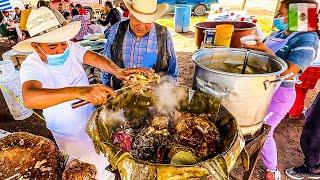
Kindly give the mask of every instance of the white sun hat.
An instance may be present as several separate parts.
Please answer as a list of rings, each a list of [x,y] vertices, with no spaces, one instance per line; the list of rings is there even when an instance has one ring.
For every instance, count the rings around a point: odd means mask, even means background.
[[[56,16],[53,11],[46,7],[40,7],[40,8],[32,10],[27,20],[26,27],[31,37],[31,38],[25,40],[20,42],[13,47],[15,50],[23,52],[33,52],[34,50],[31,45],[32,42],[39,43],[56,43],[61,42],[68,41],[75,37],[80,30],[81,26],[81,22],[77,21],[67,24],[63,26],[62,23],[61,18]]]
[[[157,0],[124,0],[125,5],[133,16],[140,21],[146,23],[152,23],[156,20],[160,18],[164,15],[167,10],[169,6],[168,4],[157,4]]]

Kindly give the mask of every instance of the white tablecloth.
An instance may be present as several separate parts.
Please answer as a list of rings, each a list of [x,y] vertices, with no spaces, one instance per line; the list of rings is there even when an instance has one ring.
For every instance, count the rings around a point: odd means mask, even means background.
[[[224,21],[239,22],[242,17],[246,19],[245,20],[244,22],[250,22],[252,21],[250,16],[245,12],[240,11],[236,11],[234,12],[222,13],[218,13],[216,14],[210,13],[208,17],[208,21]],[[262,31],[257,24],[256,29],[255,36],[258,36],[260,39],[264,39],[265,37]],[[234,14],[233,16],[229,15],[229,14],[233,13]]]
[[[92,24],[88,26],[95,32],[93,33],[99,33],[104,34],[104,32],[107,28],[107,25],[106,27],[98,24]]]

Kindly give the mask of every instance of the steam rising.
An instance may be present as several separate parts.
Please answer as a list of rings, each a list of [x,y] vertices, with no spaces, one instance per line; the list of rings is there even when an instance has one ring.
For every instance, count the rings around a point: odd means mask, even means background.
[[[180,103],[184,98],[186,96],[186,92],[181,88],[177,88],[176,86],[171,83],[167,82],[162,82],[158,87],[154,89],[153,94],[155,97],[155,107],[157,112],[164,115],[168,115],[178,110],[179,108]]]
[[[186,97],[187,93],[183,88],[178,88],[173,84],[169,82],[165,81],[167,82],[163,82],[158,86],[156,86],[153,90],[153,97],[154,107],[149,107],[149,111],[153,114],[157,114],[161,116],[165,116],[171,119],[176,119],[176,118],[179,114],[178,112],[180,107],[181,101]],[[102,106],[104,107],[100,110],[99,117],[100,120],[103,121],[104,125],[109,126],[120,127],[124,127],[126,123],[126,119],[124,115],[124,110],[115,111],[107,109],[106,106]]]
[[[111,125],[120,126],[125,124],[126,120],[124,116],[124,111],[122,110],[117,111],[109,110],[105,107],[107,106],[103,106],[102,110],[100,111],[99,116],[100,120],[104,122],[107,125]]]

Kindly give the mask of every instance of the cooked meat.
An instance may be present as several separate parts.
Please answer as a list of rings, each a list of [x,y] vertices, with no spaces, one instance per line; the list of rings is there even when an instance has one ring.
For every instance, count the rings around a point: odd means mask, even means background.
[[[5,137],[0,139],[0,179],[4,179],[8,178],[19,179],[19,178],[23,179],[59,179],[62,173],[62,163],[63,159],[61,157],[58,149],[52,141],[43,137],[33,135],[28,133],[22,132],[14,133]]]
[[[157,129],[167,129],[168,127],[169,121],[169,117],[165,116],[154,116],[152,120],[151,121],[151,126]]]
[[[154,130],[150,133],[150,128],[144,128],[133,138],[132,150],[131,152],[133,156],[134,157],[138,159],[144,160],[155,163],[161,162],[164,158],[165,153],[167,152],[166,147],[167,149],[170,145],[170,141],[169,134],[167,130],[168,129],[158,130]]]
[[[83,179],[90,180],[94,180],[97,173],[96,167],[94,165],[82,162],[76,159],[69,163],[64,171],[62,176],[62,180],[85,180]]]
[[[124,131],[120,130],[122,131],[117,131],[112,134],[112,138],[113,144],[114,144],[123,150],[129,152],[131,151],[132,139],[132,137],[130,133],[125,131]]]

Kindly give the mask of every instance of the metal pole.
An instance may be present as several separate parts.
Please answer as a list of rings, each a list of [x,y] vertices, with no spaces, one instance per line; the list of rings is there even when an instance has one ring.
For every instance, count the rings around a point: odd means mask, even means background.
[[[242,8],[242,12],[245,8],[245,7],[247,0],[244,0],[243,3]]]
[[[275,9],[273,17],[277,16],[276,15],[281,2],[281,0],[277,0],[277,4]],[[272,22],[272,29],[274,29],[274,26]]]
[[[280,5],[281,0],[277,0],[277,4],[274,12],[274,18],[277,13],[277,11]]]

